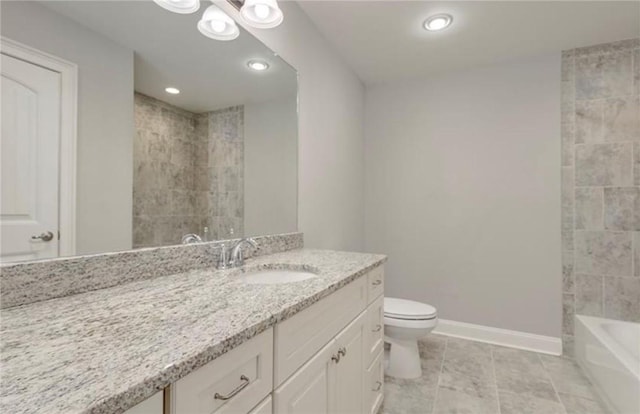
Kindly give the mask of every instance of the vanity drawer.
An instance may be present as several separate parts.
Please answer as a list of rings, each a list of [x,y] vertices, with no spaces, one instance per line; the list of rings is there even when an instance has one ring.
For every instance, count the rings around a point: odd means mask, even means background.
[[[383,295],[384,291],[384,267],[381,265],[371,270],[367,276],[368,280],[368,302],[370,303],[374,301],[379,296]]]
[[[365,345],[365,358],[367,366],[371,364],[383,347],[384,341],[384,322],[383,318],[384,312],[384,296],[379,296],[375,301],[368,306],[366,316]]]
[[[384,353],[381,349],[371,365],[368,369],[365,375],[365,383],[367,388],[364,390],[365,400],[365,413],[370,414],[376,414],[378,411],[383,401],[384,395],[384,373],[383,369],[384,359],[383,357]]]
[[[367,277],[361,277],[285,321],[276,325],[275,332],[274,380],[276,388],[331,340],[341,330],[366,308],[367,294]]]
[[[269,329],[176,382],[171,388],[171,414],[198,414],[247,413],[271,392],[273,383],[272,367],[273,359],[273,329]]]

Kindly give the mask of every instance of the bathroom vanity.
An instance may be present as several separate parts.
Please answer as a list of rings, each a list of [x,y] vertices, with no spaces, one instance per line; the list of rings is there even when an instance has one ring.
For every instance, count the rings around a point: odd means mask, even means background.
[[[249,259],[242,268],[226,270],[200,269],[133,282],[2,310],[2,411],[16,413],[38,412],[159,414],[234,413],[376,413],[383,400],[383,326],[384,256],[366,254],[298,249]],[[274,271],[303,270],[315,276],[297,282],[271,283],[247,282],[242,276],[248,272],[258,276],[265,270]]]

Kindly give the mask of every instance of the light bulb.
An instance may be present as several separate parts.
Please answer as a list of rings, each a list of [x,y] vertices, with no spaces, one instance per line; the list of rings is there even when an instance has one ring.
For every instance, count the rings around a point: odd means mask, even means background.
[[[240,14],[244,21],[251,27],[263,29],[274,28],[281,24],[283,20],[283,14],[278,5],[277,0],[245,0],[240,10]]]
[[[218,7],[214,5],[210,5],[205,11],[197,26],[198,30],[204,35],[213,39],[225,41],[233,40],[239,36],[239,30],[233,19],[232,19]]]
[[[199,8],[200,4],[199,0],[152,0],[157,4],[163,8],[172,12],[182,14],[187,14],[196,12]]]
[[[212,20],[210,23],[211,28],[214,32],[219,33],[225,32],[224,31],[226,27],[226,23],[222,21],[216,20]]]
[[[270,10],[268,6],[264,4],[257,4],[254,8],[254,12],[256,16],[257,17],[262,20],[266,19],[269,15],[270,14]]]

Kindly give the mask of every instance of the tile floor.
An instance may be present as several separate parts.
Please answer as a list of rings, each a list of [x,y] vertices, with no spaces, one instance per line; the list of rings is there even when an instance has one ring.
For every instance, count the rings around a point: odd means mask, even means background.
[[[390,377],[385,377],[385,401],[382,414],[431,414],[454,413],[495,414],[602,414],[606,412],[588,381],[574,362],[568,359],[432,334],[420,343],[423,373],[421,378],[414,380],[400,380]]]

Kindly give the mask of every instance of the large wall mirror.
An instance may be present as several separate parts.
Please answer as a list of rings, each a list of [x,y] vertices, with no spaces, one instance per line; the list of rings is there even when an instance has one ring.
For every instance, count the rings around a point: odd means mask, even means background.
[[[297,231],[297,72],[244,29],[233,41],[220,41],[203,36],[196,27],[209,3],[204,1],[199,11],[192,14],[174,14],[149,1],[14,1],[1,3],[2,75],[1,262],[9,262],[179,244],[188,233],[209,240]]]

